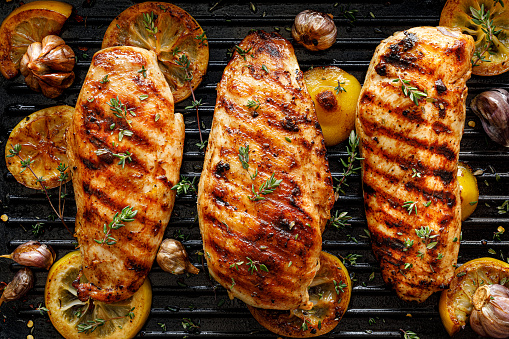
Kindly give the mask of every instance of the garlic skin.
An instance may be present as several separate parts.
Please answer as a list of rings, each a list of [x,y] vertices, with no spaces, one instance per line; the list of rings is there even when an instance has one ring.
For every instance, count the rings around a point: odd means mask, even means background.
[[[42,91],[43,95],[50,98],[57,98],[67,88],[73,83],[75,76],[73,70],[75,63],[75,55],[72,49],[67,45],[63,39],[55,35],[49,35],[43,38],[42,42],[34,42],[29,46],[20,63],[20,70],[25,79],[26,84],[33,90],[38,92]]]
[[[34,276],[31,270],[25,267],[25,268],[19,270],[15,275],[12,281],[6,286],[0,299],[0,305],[5,301],[9,301],[16,300],[20,298],[26,294],[34,285]]]
[[[503,89],[495,89],[480,93],[471,101],[470,106],[473,112],[481,119],[484,130],[492,140],[500,144],[505,147],[509,147],[509,92]]]
[[[188,255],[183,245],[179,241],[172,239],[165,239],[162,243],[157,254],[156,260],[159,265],[164,271],[177,275],[183,274],[187,272],[194,274],[198,274],[199,269],[192,265],[189,260]]]
[[[336,42],[337,30],[331,15],[325,13],[309,10],[305,10],[298,14],[295,18],[292,30],[292,35],[295,40],[309,50],[314,51],[324,50],[330,47]]]
[[[483,285],[477,289],[472,299],[474,308],[470,316],[470,324],[476,333],[482,336],[497,338],[509,338],[509,289],[502,285],[494,284],[492,285]]]
[[[39,243],[38,241],[29,241],[19,246],[9,255],[4,255],[0,256],[12,259],[21,265],[42,268],[49,270],[56,258],[56,254],[52,247],[48,245]]]

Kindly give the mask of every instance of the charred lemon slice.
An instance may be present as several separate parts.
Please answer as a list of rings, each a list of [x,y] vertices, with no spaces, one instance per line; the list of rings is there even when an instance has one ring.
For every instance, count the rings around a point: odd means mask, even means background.
[[[140,330],[146,321],[150,312],[152,296],[151,286],[147,278],[138,291],[131,297],[123,301],[109,304],[91,300],[83,302],[78,299],[76,289],[71,285],[77,277],[81,268],[82,259],[79,250],[68,254],[54,264],[49,272],[45,289],[45,302],[51,322],[58,332],[67,339],[82,338],[96,338],[121,339],[134,337]]]
[[[479,193],[476,177],[472,173],[470,169],[465,163],[459,162],[458,167],[457,175],[460,188],[461,204],[461,220],[464,221],[473,213],[476,208],[478,203]]]
[[[155,52],[158,58],[159,66],[171,88],[175,102],[179,102],[190,96],[191,88],[196,89],[201,82],[207,70],[209,52],[207,39],[203,30],[193,17],[182,9],[172,4],[161,2],[146,2],[134,5],[122,12],[109,26],[103,39],[102,48],[125,45],[144,48]]]
[[[12,79],[19,73],[19,64],[29,45],[34,42],[41,42],[44,37],[48,35],[58,35],[63,25],[72,12],[72,6],[63,2],[55,1],[36,1],[25,4],[13,11],[2,23],[0,27],[0,71],[5,78]]]
[[[43,189],[38,180],[42,179],[46,188],[53,188],[59,186],[61,182],[60,170],[65,173],[63,183],[71,180],[66,153],[65,132],[71,121],[75,109],[70,106],[63,105],[46,108],[31,114],[22,120],[12,131],[7,142],[5,151],[7,168],[13,175],[18,182],[30,188],[37,189]],[[28,162],[31,170],[27,167]]]
[[[480,258],[468,262],[456,269],[455,276],[451,282],[449,289],[442,292],[439,304],[439,312],[443,323],[448,333],[452,336],[465,326],[473,309],[472,298],[476,290],[481,286],[488,284],[500,284],[509,287],[509,264],[499,260],[491,258]]]
[[[354,127],[356,107],[361,88],[360,84],[354,76],[335,66],[327,67],[316,67],[309,70],[304,73],[304,79],[309,93],[314,103],[317,116],[319,122],[322,130],[326,146],[333,146],[347,139]]]
[[[322,335],[329,332],[335,328],[341,319],[347,309],[351,297],[352,285],[348,272],[342,263],[337,257],[322,251],[320,255],[320,268],[315,277],[309,289],[310,302],[313,302],[313,309],[304,311],[300,309],[285,311],[262,309],[248,306],[250,311],[257,321],[266,328],[279,335],[298,338],[312,337]]]
[[[477,75],[488,76],[500,74],[509,70],[509,1],[502,0],[504,6],[500,5],[500,1],[486,0],[448,0],[442,11],[439,26],[454,27],[460,28],[463,33],[471,35],[474,39],[476,48],[472,63],[473,64],[472,73]],[[487,23],[492,28],[487,30],[483,23]],[[492,34],[488,34],[491,30]]]

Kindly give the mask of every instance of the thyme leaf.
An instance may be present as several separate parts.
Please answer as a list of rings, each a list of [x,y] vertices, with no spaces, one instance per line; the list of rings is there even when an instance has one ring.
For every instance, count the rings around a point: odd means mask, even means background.
[[[131,222],[135,220],[134,217],[139,213],[130,206],[127,206],[122,209],[120,213],[116,212],[112,220],[108,225],[104,224],[103,229],[104,236],[102,240],[95,239],[93,240],[99,244],[114,245],[118,240],[111,236],[111,232],[124,226],[123,222]]]

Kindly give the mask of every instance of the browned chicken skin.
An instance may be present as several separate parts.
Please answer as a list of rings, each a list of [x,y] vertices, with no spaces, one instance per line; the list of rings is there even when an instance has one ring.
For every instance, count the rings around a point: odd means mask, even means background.
[[[471,59],[474,48],[473,38],[442,27],[418,27],[394,34],[379,45],[372,59],[358,103],[356,126],[361,143],[363,188],[366,213],[374,253],[380,263],[384,280],[393,287],[403,300],[425,301],[433,292],[446,288],[453,276],[459,248],[460,226],[460,199],[457,178],[457,164],[465,117],[466,84],[471,72]],[[427,97],[418,97],[418,106],[403,92],[402,85],[414,87],[419,91],[427,93]]]
[[[213,122],[198,191],[198,203],[199,221],[209,273],[229,291],[231,296],[239,298],[248,304],[259,308],[282,309],[307,308],[311,306],[307,290],[318,269],[323,229],[329,217],[333,201],[332,183],[322,134],[319,128],[312,101],[307,91],[291,44],[279,35],[258,31],[248,35],[242,42],[224,71],[223,77],[217,88],[217,99]],[[273,174],[273,180],[282,180],[272,192],[255,198],[261,187]],[[248,169],[239,159],[239,147],[249,147]]]
[[[83,259],[83,272],[89,283],[77,286],[80,299],[91,297],[97,300],[111,302],[128,298],[142,285],[151,267],[174,205],[175,193],[170,188],[178,182],[183,150],[184,124],[181,114],[174,114],[173,99],[170,89],[158,67],[156,56],[152,52],[134,47],[113,47],[96,52],[77,102],[76,109],[68,134],[68,149],[77,207],[76,232]],[[114,216],[127,207],[137,212],[132,221],[122,222],[123,227],[106,231]],[[120,111],[114,111],[112,101],[120,101]],[[122,155],[131,154],[120,164]]]

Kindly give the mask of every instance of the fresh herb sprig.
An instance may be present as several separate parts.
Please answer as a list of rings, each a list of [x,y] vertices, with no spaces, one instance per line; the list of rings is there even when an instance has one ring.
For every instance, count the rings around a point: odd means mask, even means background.
[[[343,87],[341,86],[345,84],[345,82],[340,82],[340,80],[337,80],[338,86],[334,88],[336,92],[336,94],[339,94],[341,92],[345,92],[346,94],[346,89]]]
[[[402,329],[399,330],[403,333],[404,339],[420,339],[417,335],[417,334],[411,331],[405,331]]]
[[[195,192],[196,194],[197,191],[195,185],[196,176],[195,178],[194,176],[191,182],[187,177],[183,176],[181,176],[181,180],[175,185],[170,189],[172,190],[176,190],[177,194],[177,195],[186,194],[190,191]]]
[[[481,4],[479,10],[475,9],[474,7],[470,6],[470,11],[472,16],[471,20],[476,24],[481,26],[482,30],[485,34],[485,40],[480,51],[476,50],[473,57],[471,61],[473,67],[479,66],[483,62],[490,62],[490,60],[485,57],[486,53],[490,54],[494,54],[493,47],[495,46],[494,39],[502,30],[501,29],[497,30],[494,24],[492,19],[490,19],[491,14],[489,10],[485,10],[484,4]]]
[[[176,63],[184,70],[185,74],[184,80],[186,81],[191,92],[192,98],[192,104],[184,109],[195,109],[196,111],[197,124],[198,126],[200,141],[199,145],[205,145],[202,134],[200,123],[199,111],[199,107],[203,105],[202,100],[203,99],[197,100],[191,82],[193,78],[193,75],[190,69],[191,62],[186,54],[183,53],[177,58]],[[175,58],[180,51],[177,50],[177,52],[173,54]],[[201,149],[205,147],[200,147]]]
[[[149,32],[155,35],[156,34],[158,33],[158,29],[155,25],[156,16],[155,16],[153,10],[150,14],[148,13],[143,13],[143,18],[145,29]]]
[[[138,211],[133,209],[134,208],[130,206],[125,206],[120,213],[116,212],[112,220],[108,225],[104,224],[103,229],[104,236],[102,240],[95,239],[93,240],[99,244],[113,245],[117,243],[117,239],[111,236],[111,232],[124,226],[123,222],[131,222],[135,220],[134,218],[137,214]]]
[[[244,263],[248,266],[248,270],[251,275],[252,273],[253,275],[254,271],[258,271],[258,268],[261,268],[259,269],[266,272],[270,272],[269,271],[265,264],[261,264],[257,261],[254,261],[248,257],[245,258],[248,260]],[[256,266],[257,264],[258,266],[258,267]]]
[[[239,154],[238,156],[243,168],[246,170],[248,170],[249,166],[249,144],[245,144],[247,145],[244,147],[240,146],[239,149]]]
[[[44,183],[44,177],[37,177],[37,176],[31,166],[34,160],[30,158],[25,159],[21,156],[22,146],[19,144],[11,145],[11,149],[9,149],[9,154],[5,157],[17,157],[20,161],[21,167],[24,169],[21,171],[28,169],[32,174],[37,181],[41,186],[50,205],[55,214],[58,215],[62,223],[69,233],[73,235],[64,220],[64,216],[63,216],[65,204],[65,195],[62,194],[62,187],[64,183],[68,178],[68,172],[67,174],[68,167],[63,163],[59,163],[57,169],[60,173],[59,174],[59,191],[58,212],[53,204],[50,198],[49,192]]]
[[[252,190],[253,196],[248,197],[251,201],[255,201],[264,200],[265,198],[259,195],[266,195],[272,193],[280,185],[283,180],[279,179],[280,180],[275,179],[275,173],[272,173],[271,177],[264,182],[259,188],[258,192],[255,191],[254,184],[252,184]]]
[[[339,181],[335,188],[335,201],[339,198],[340,193],[345,194],[343,186],[349,186],[346,182],[347,177],[353,174],[357,174],[361,167],[354,167],[357,161],[364,159],[358,156],[359,139],[354,130],[350,134],[348,141],[350,145],[347,148],[348,158],[346,162],[342,159],[341,160],[343,167],[343,173],[341,179],[334,179]]]
[[[427,249],[431,249],[435,247],[436,246],[438,242],[434,241],[435,242],[431,242],[429,241],[439,236],[438,234],[432,235],[430,234],[434,231],[428,226],[422,226],[421,228],[417,230],[417,228],[415,231],[417,236],[422,239],[422,241],[426,246]]]
[[[407,209],[409,215],[411,215],[412,212],[415,211],[415,215],[419,214],[418,213],[417,206],[417,201],[406,201],[402,206],[402,207]]]
[[[132,320],[135,316],[134,311],[135,307],[132,307],[125,316],[114,317],[106,319],[96,318],[92,320],[87,320],[86,322],[82,323],[76,325],[77,332],[80,333],[91,333],[95,331],[98,327],[103,326],[106,322],[126,317]]]
[[[410,85],[410,81],[408,80],[402,79],[398,77],[398,79],[394,79],[393,82],[401,82],[401,87],[403,94],[413,101],[415,105],[419,106],[419,100],[422,98],[427,98],[428,94],[425,92],[421,91],[416,87]]]
[[[346,227],[351,226],[348,222],[353,217],[349,216],[348,217],[348,212],[341,212],[337,210],[336,210],[334,215],[329,219],[329,224],[339,230],[345,229]]]
[[[110,106],[110,109],[116,117],[125,119],[129,126],[131,127],[131,123],[132,121],[128,119],[128,111],[131,116],[136,116],[136,115],[131,109],[127,109],[126,105],[122,103],[118,96],[116,98],[112,98],[111,97],[110,102],[106,103]]]

